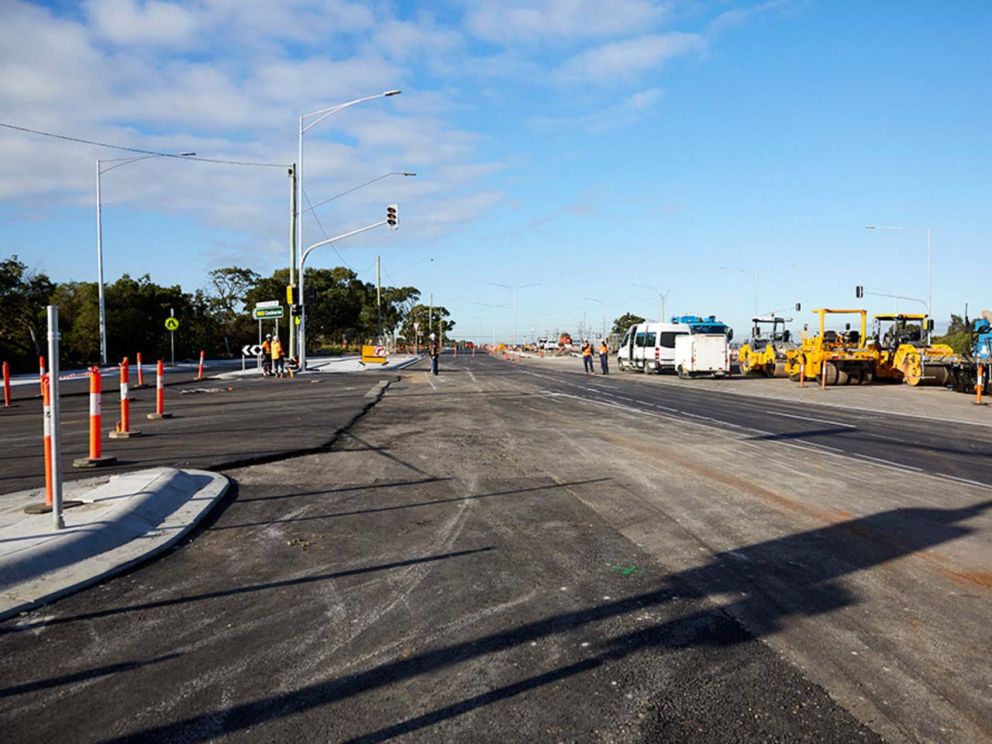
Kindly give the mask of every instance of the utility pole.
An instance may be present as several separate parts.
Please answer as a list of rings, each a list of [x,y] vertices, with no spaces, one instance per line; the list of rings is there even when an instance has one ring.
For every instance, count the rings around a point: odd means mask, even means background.
[[[296,164],[294,162],[289,169],[291,203],[290,208],[290,250],[289,273],[289,286],[296,287],[295,272],[297,250],[297,222],[299,218],[297,196]],[[289,350],[288,348],[289,358],[296,357],[296,335],[294,326],[295,320],[291,313],[288,321],[289,329],[288,333]]]
[[[376,255],[376,294],[377,316],[377,324],[378,340],[380,344],[382,341],[382,323],[381,300],[381,261],[380,256]]]
[[[432,292],[429,296],[429,305],[428,332],[428,338],[433,331],[433,295]]]

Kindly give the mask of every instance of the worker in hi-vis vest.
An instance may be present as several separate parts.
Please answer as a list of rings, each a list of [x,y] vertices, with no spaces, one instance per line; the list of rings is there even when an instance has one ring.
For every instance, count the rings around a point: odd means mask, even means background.
[[[592,356],[593,352],[592,345],[589,341],[585,341],[582,347],[582,353],[585,373],[590,374],[594,372]]]
[[[601,341],[599,348],[599,354],[602,374],[605,375],[609,374],[608,365],[609,347],[605,339]]]

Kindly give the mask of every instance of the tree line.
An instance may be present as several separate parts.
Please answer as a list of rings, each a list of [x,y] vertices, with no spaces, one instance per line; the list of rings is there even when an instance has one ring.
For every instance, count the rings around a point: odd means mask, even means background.
[[[180,323],[174,338],[177,359],[194,358],[202,349],[209,356],[239,356],[243,345],[257,341],[258,327],[250,312],[257,302],[276,300],[285,306],[288,269],[277,270],[267,278],[248,268],[230,267],[211,270],[205,287],[189,292],[179,285],[163,286],[152,282],[148,274],[136,278],[126,275],[105,286],[108,361],[113,362],[141,351],[145,360],[168,359],[171,338],[163,323],[173,313]],[[44,355],[47,344],[46,305],[59,306],[61,364],[65,367],[80,367],[99,363],[99,322],[97,282],[55,282],[43,274],[30,271],[15,255],[0,262],[0,361],[8,361],[15,372],[36,371],[39,356]],[[428,331],[429,308],[420,302],[421,291],[414,287],[381,287],[381,304],[377,305],[375,284],[361,281],[355,272],[342,266],[330,269],[308,268],[305,275],[308,353],[337,352],[378,338],[380,319],[383,337],[412,345],[416,334],[422,343]],[[434,328],[449,337],[455,325],[445,307],[434,307]],[[288,311],[279,323],[280,334],[286,339],[291,318]],[[275,321],[262,322],[270,333]]]

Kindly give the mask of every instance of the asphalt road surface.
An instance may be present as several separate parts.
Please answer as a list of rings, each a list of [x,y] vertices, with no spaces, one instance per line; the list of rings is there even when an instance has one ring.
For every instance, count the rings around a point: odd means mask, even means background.
[[[325,451],[225,471],[237,483],[230,498],[191,542],[136,570],[0,625],[0,718],[9,741],[90,740],[410,741],[979,741],[991,737],[988,617],[992,617],[988,472],[965,446],[966,430],[947,424],[928,445],[922,430],[841,413],[699,392],[633,377],[587,378],[536,364],[517,366],[480,356],[443,359],[441,376],[408,370]],[[335,386],[320,385],[312,405],[331,407]],[[765,408],[802,417],[754,415]],[[222,414],[211,437],[225,437]]]

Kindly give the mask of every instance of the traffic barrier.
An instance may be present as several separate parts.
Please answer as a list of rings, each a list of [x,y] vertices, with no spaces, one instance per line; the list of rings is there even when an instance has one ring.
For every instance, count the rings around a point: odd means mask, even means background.
[[[89,424],[89,456],[84,458],[78,458],[73,461],[73,467],[100,467],[116,463],[116,457],[110,456],[102,456],[102,402],[102,379],[101,372],[98,366],[94,366],[89,369],[90,386],[89,393],[90,413]]]
[[[172,417],[172,413],[166,413],[164,409],[164,360],[158,360],[156,367],[156,412],[145,415],[148,420],[158,420]]]
[[[137,382],[137,388],[144,388],[143,372],[142,355],[140,351],[136,353]]]
[[[198,380],[202,380],[204,375],[204,365],[205,353],[202,349],[200,353],[199,362],[198,373],[196,379]]]
[[[42,380],[46,373],[46,364],[44,356],[39,356],[39,386],[40,394],[44,395],[43,385]]]
[[[9,363],[5,361],[2,364],[3,385],[4,393],[4,405],[9,408],[11,405],[10,372]]]
[[[126,439],[140,435],[140,431],[130,431],[130,402],[128,397],[129,373],[129,362],[126,356],[120,364],[120,385],[121,417],[120,421],[116,422],[115,430],[109,433],[109,437],[115,439]]]
[[[983,389],[983,384],[984,368],[982,364],[979,364],[977,370],[976,383],[975,388],[976,396],[975,405],[983,405],[982,399]]]

